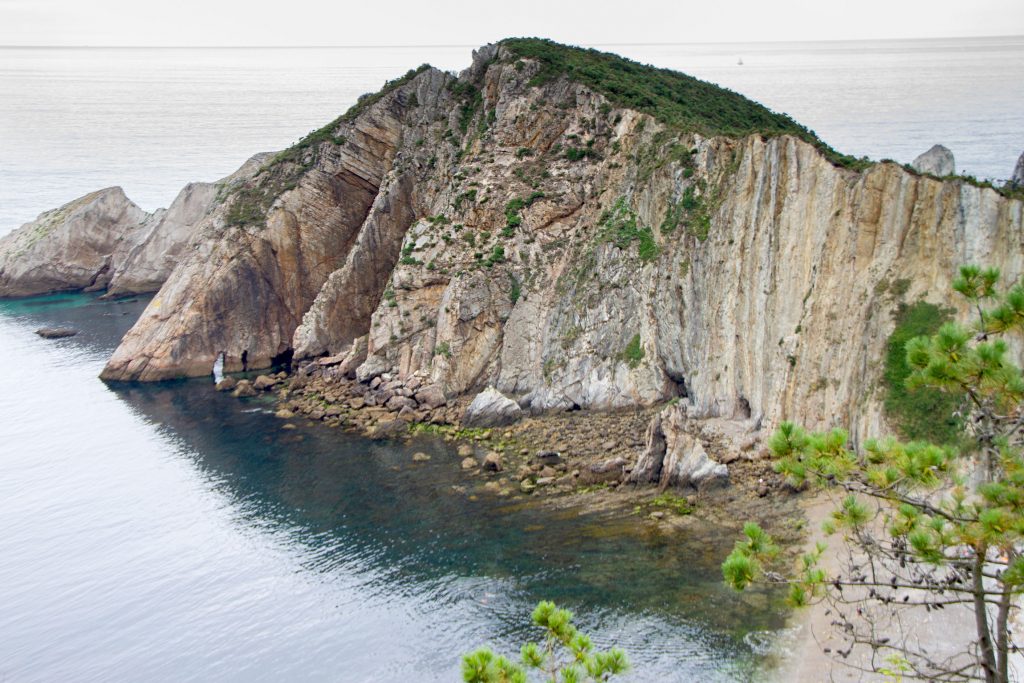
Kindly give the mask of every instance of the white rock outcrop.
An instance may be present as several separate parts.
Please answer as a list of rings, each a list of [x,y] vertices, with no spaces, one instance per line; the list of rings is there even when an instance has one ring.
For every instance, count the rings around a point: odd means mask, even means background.
[[[914,159],[911,166],[920,173],[924,173],[942,177],[955,174],[955,159],[952,151],[944,146],[937,144]]]
[[[522,416],[522,412],[518,404],[492,387],[488,387],[476,396],[466,410],[461,421],[465,427],[479,428],[503,426],[514,423]]]

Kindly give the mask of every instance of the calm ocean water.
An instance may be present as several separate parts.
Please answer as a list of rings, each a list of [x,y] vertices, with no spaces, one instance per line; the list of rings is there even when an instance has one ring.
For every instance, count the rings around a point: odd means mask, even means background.
[[[523,638],[522,618],[539,598],[553,598],[575,609],[600,644],[618,642],[641,664],[634,680],[743,680],[760,660],[745,635],[780,629],[782,616],[768,595],[732,595],[723,588],[717,568],[732,536],[706,527],[683,539],[576,510],[548,514],[451,488],[466,483],[446,444],[428,441],[409,447],[368,442],[320,427],[284,431],[259,402],[238,403],[198,381],[112,390],[95,379],[106,358],[145,302],[100,302],[88,295],[0,302],[0,416],[0,681],[217,680],[411,681],[455,680],[458,653],[486,640],[508,649]],[[469,63],[466,48],[216,50],[0,49],[0,234],[86,191],[118,183],[145,209],[166,205],[186,181],[224,176],[255,151],[281,148],[346,109],[358,95],[424,61],[453,70]],[[1006,177],[1024,143],[1024,38],[960,41],[610,48],[640,60],[683,70],[733,88],[796,117],[844,152],[908,161],[936,141],[953,148],[962,169],[980,176]],[[32,330],[47,324],[69,324],[83,331],[71,340],[43,341]],[[411,451],[432,452],[430,463],[411,465]]]
[[[534,634],[524,627],[531,607],[542,598],[572,607],[600,646],[618,642],[637,662],[634,680],[749,680],[759,659],[744,636],[775,632],[783,625],[777,601],[763,594],[734,594],[722,584],[718,567],[734,536],[707,525],[684,537],[666,536],[636,518],[615,519],[574,509],[546,513],[492,496],[461,474],[457,452],[447,443],[427,439],[408,446],[366,441],[317,425],[286,431],[260,400],[241,402],[214,391],[209,380],[134,386],[114,392],[96,379],[102,364],[145,302],[101,302],[89,294],[0,302],[0,344],[6,359],[0,390],[0,681],[457,681],[458,654],[488,641],[511,653]],[[32,331],[54,323],[80,328],[78,337],[44,341]],[[411,463],[416,449],[433,454],[430,463]]]

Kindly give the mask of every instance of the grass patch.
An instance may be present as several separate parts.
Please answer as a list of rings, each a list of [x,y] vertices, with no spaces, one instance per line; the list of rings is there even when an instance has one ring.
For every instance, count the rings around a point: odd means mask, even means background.
[[[889,338],[883,378],[886,388],[884,406],[887,416],[901,437],[908,440],[925,440],[939,444],[955,445],[959,442],[962,431],[962,423],[952,415],[963,398],[960,394],[949,393],[929,388],[908,389],[905,383],[911,372],[906,360],[906,342],[918,336],[935,334],[942,324],[951,320],[952,311],[923,301],[908,305],[901,305],[896,314],[896,327]]]
[[[620,359],[626,363],[629,367],[634,369],[638,367],[642,361],[645,355],[641,342],[640,334],[636,334],[627,345],[624,351],[620,355]]]

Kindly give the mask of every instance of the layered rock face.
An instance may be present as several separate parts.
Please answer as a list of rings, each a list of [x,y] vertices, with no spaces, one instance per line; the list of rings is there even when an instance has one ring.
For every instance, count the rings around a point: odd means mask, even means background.
[[[113,295],[156,291],[172,271],[194,228],[219,204],[221,195],[234,184],[253,176],[267,155],[256,155],[233,174],[215,183],[191,183],[182,190],[169,208],[147,213],[129,200],[120,187],[109,188],[88,194],[57,209],[43,213],[36,219],[0,239],[0,296],[26,296],[63,291],[107,289]]]
[[[963,182],[923,179],[893,164],[877,164],[862,173],[835,167],[810,144],[788,137],[737,140],[676,135],[630,110],[608,108],[602,97],[562,80],[540,89],[522,88],[522,79],[530,77],[506,64],[491,64],[482,80],[483,110],[496,113],[485,135],[473,142],[448,175],[451,184],[412,227],[369,329],[367,364],[442,385],[450,395],[472,392],[491,384],[529,410],[626,407],[680,397],[689,405],[689,419],[730,418],[749,424],[752,433],[793,417],[811,426],[852,425],[855,436],[882,428],[880,373],[893,313],[903,303],[923,298],[947,303],[950,276],[960,262],[985,262],[1002,267],[1011,278],[1021,273],[1022,204]],[[309,349],[338,354],[349,336],[332,339],[330,329],[343,329],[315,310],[328,301],[338,308],[351,299],[329,279],[313,309],[323,332]],[[581,159],[566,159],[566,148],[583,150]]]
[[[57,209],[43,213],[36,219],[0,239],[0,296],[26,296],[51,292],[105,287],[115,267],[122,263],[127,249],[138,241],[144,224],[151,216],[130,201],[119,186],[87,194]]]
[[[450,397],[493,387],[529,411],[624,408],[679,398],[687,421],[731,420],[749,437],[792,417],[813,428],[844,424],[858,436],[883,428],[880,380],[885,345],[898,306],[924,298],[945,305],[951,273],[964,261],[996,265],[1010,278],[1022,273],[1022,203],[964,181],[919,177],[889,162],[858,171],[836,166],[814,145],[792,136],[705,137],[618,105],[568,77],[541,78],[543,64],[488,45],[458,78],[430,68],[411,73],[265,165],[259,174],[235,188],[198,223],[172,274],[104,370],[106,379],[150,380],[207,374],[222,354],[226,371],[262,367],[292,355],[367,381],[384,374],[438,388]],[[704,441],[707,433],[673,424],[674,431]]]
[[[434,69],[425,69],[372,103],[359,117],[332,125],[323,140],[308,141],[270,160],[258,174],[199,225],[187,253],[113,356],[101,376],[113,380],[153,380],[209,374],[216,359],[223,355],[225,372],[264,367],[291,355],[295,330],[328,278],[351,260],[359,260],[358,281],[340,274],[334,280],[354,297],[339,309],[333,309],[336,335],[348,341],[364,333],[409,224],[418,213],[419,185],[429,186],[437,170],[429,166],[421,137],[442,112],[448,112],[452,95],[444,88],[452,77]],[[395,164],[401,152],[409,156],[408,164]]]

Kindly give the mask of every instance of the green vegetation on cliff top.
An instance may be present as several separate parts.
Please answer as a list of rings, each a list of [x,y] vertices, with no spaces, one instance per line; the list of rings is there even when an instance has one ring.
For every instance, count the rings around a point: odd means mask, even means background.
[[[742,137],[754,134],[766,136],[791,135],[814,145],[832,164],[857,170],[871,166],[875,162],[837,152],[818,138],[814,132],[801,125],[785,114],[776,112],[735,92],[679,72],[642,64],[610,53],[564,45],[540,38],[508,38],[499,43],[518,57],[538,61],[542,67],[530,82],[530,86],[539,86],[563,76],[580,83],[601,94],[619,106],[648,114],[671,128],[708,136]],[[387,83],[377,92],[364,94],[350,109],[330,123],[312,132],[273,158],[258,176],[255,185],[240,192],[228,216],[229,225],[261,224],[271,203],[278,194],[295,186],[298,176],[308,168],[307,150],[315,150],[323,141],[342,145],[346,140],[337,133],[341,122],[352,122],[371,106],[430,67],[426,63]],[[957,177],[965,182],[993,189],[1007,196],[1021,196],[1016,192],[968,177]]]
[[[542,85],[563,75],[604,95],[615,104],[648,114],[667,125],[708,136],[742,137],[753,134],[771,136],[787,134],[800,138],[816,146],[835,164],[860,169],[871,164],[868,160],[841,154],[825,144],[814,133],[784,114],[777,113],[735,92],[676,71],[641,64],[614,54],[559,44],[549,40],[534,38],[509,38],[499,43],[518,56],[540,62],[542,68],[531,81],[530,85]]]

